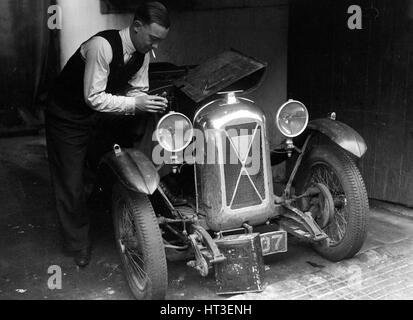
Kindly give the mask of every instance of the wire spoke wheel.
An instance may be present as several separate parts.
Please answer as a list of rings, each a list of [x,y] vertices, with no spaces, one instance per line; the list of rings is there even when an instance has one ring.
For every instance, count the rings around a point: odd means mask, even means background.
[[[132,293],[137,300],[164,299],[167,288],[167,269],[165,252],[162,237],[157,219],[149,198],[145,195],[127,190],[119,183],[114,186],[113,191],[112,207],[114,221],[115,233],[118,251],[120,255],[125,276]]]
[[[122,246],[122,254],[125,255],[124,259],[127,263],[126,267],[130,270],[129,271],[140,290],[144,290],[145,286],[147,285],[148,277],[146,270],[147,267],[143,258],[142,249],[139,245],[139,234],[137,234],[137,229],[135,225],[135,222],[129,208],[124,204],[122,215],[122,223],[120,226],[120,242]]]
[[[335,204],[334,209],[334,217],[323,230],[329,236],[331,241],[330,246],[337,245],[343,238],[347,229],[348,211],[346,196],[342,186],[337,176],[330,166],[320,163],[313,166],[311,170],[310,186],[320,183],[324,184],[329,190],[333,198]],[[344,206],[340,205],[344,202]]]
[[[314,205],[314,203],[323,203],[318,199],[314,199],[318,201],[310,201],[313,205],[310,209],[315,220],[329,237],[330,241],[321,243],[314,243],[314,249],[322,256],[332,261],[338,261],[353,257],[361,248],[367,235],[367,228],[369,207],[367,194],[362,177],[357,167],[349,155],[340,148],[332,145],[315,146],[306,156],[296,177],[296,187],[298,195],[304,193],[309,187],[313,187],[317,184],[321,184],[328,188],[333,200],[334,206],[334,213],[326,224],[320,224],[320,206]],[[305,207],[309,203],[305,201],[301,203]]]

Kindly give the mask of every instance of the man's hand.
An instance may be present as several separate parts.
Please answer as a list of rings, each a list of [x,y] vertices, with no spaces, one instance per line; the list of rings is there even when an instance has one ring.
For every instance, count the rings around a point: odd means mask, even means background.
[[[141,96],[135,97],[135,106],[136,110],[143,112],[160,113],[165,112],[165,111],[167,107],[168,100],[166,98],[158,96],[152,95],[143,95]]]

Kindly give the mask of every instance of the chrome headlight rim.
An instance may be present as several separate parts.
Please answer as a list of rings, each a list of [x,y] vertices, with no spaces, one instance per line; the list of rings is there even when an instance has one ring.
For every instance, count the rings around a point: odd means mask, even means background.
[[[156,128],[156,138],[161,147],[167,151],[172,153],[176,153],[182,151],[189,146],[192,141],[194,134],[194,130],[193,125],[189,118],[183,114],[179,112],[176,112],[172,111],[162,117],[159,121]],[[173,116],[179,116],[185,119],[190,126],[190,137],[186,143],[181,147],[177,149],[173,149],[166,147],[162,140],[160,136],[161,128],[162,130],[162,124],[169,118]]]
[[[278,129],[285,137],[289,138],[293,138],[298,136],[302,134],[307,128],[309,121],[309,114],[307,109],[305,105],[301,102],[297,100],[291,99],[287,101],[278,109],[276,116],[276,125]],[[295,103],[300,105],[304,108],[306,117],[305,125],[303,127],[298,133],[292,134],[287,134],[280,126],[279,121],[280,115],[284,108],[290,104]]]

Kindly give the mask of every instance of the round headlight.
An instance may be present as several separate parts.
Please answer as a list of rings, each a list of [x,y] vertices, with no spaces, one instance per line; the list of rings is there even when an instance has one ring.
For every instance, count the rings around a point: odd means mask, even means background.
[[[193,127],[191,121],[183,114],[174,112],[170,112],[170,113],[166,115],[159,121],[156,132],[156,136],[157,140],[162,147],[166,150],[170,152],[177,152],[181,151],[187,147],[190,143],[192,139],[193,135]]]
[[[304,104],[298,101],[290,100],[282,105],[279,109],[276,116],[276,123],[277,127],[283,135],[290,138],[295,137],[299,135],[306,129],[309,119],[309,115],[307,109]]]

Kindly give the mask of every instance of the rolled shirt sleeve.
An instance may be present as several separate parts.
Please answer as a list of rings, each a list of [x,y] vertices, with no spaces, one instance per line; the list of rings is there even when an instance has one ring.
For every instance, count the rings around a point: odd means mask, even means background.
[[[102,37],[96,36],[81,46],[81,53],[85,61],[84,88],[84,95],[85,101],[89,107],[98,112],[106,112],[127,114],[131,115],[135,114],[135,96],[146,93],[143,92],[148,89],[148,78],[147,71],[148,66],[143,65],[141,69],[134,76],[129,83],[131,87],[130,92],[125,96],[112,95],[112,94],[105,92],[110,71],[109,65],[112,61],[113,57],[112,49],[108,41]]]

